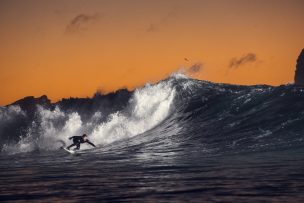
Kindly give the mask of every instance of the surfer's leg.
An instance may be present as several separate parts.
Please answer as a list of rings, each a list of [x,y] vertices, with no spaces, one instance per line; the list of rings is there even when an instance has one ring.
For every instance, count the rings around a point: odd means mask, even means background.
[[[76,146],[75,150],[79,150],[80,148],[80,143],[77,143]]]
[[[72,143],[74,144],[72,144],[66,148],[68,149],[68,150],[72,147],[76,145],[77,144]]]

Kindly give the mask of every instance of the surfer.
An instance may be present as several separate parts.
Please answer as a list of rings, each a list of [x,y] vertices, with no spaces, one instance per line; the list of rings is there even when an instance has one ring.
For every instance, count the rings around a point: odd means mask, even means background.
[[[72,144],[66,148],[69,150],[71,147],[76,146],[75,150],[79,150],[80,148],[80,144],[85,143],[87,143],[93,146],[93,147],[97,147],[94,144],[87,139],[87,135],[85,134],[81,135],[83,136],[73,136],[69,138],[70,140],[73,139],[73,144]]]

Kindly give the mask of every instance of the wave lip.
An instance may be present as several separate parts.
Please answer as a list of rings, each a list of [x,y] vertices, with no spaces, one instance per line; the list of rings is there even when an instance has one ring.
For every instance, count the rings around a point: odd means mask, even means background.
[[[141,134],[154,127],[164,120],[168,116],[170,112],[170,107],[173,101],[175,94],[175,90],[168,84],[163,82],[155,85],[146,85],[144,88],[135,90],[133,96],[129,102],[128,107],[122,112],[117,112],[109,116],[108,122],[103,123],[95,128],[92,133],[92,139],[99,144],[106,144],[122,139],[128,138],[136,135]]]

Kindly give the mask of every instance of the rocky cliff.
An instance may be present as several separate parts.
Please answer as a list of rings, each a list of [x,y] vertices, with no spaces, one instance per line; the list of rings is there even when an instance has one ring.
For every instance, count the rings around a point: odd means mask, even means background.
[[[295,72],[294,81],[295,85],[300,85],[304,86],[304,50],[303,48],[297,60],[296,70]]]

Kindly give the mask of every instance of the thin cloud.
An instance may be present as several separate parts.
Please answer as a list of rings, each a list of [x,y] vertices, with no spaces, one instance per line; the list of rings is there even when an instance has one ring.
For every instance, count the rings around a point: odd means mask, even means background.
[[[151,23],[149,27],[147,28],[147,32],[155,32],[157,29],[155,25]]]
[[[69,22],[69,23],[66,27],[66,33],[76,33],[86,29],[86,27],[88,23],[92,23],[96,21],[98,21],[97,20],[99,16],[96,14],[92,15],[84,14],[80,14],[76,16]]]
[[[172,20],[176,18],[177,16],[176,12],[172,11],[170,12],[166,15],[162,17],[159,21],[159,22],[150,23],[150,24],[146,30],[148,32],[154,32],[160,30],[160,28],[161,28],[172,21]]]
[[[257,61],[257,57],[256,54],[252,53],[249,53],[239,58],[232,58],[229,64],[229,68],[239,68],[239,67],[244,65],[244,64],[256,62]]]
[[[193,74],[200,72],[203,68],[203,64],[201,63],[196,63],[194,64],[187,69],[187,72]]]

